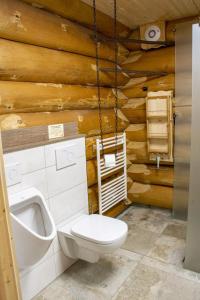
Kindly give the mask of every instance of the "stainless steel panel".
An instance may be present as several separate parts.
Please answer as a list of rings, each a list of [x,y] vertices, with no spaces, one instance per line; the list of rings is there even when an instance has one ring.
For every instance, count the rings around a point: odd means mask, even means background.
[[[177,25],[176,36],[176,96],[175,107],[176,119],[175,134],[174,157],[174,186],[173,209],[173,217],[180,219],[187,219],[188,202],[189,192],[189,181],[190,159],[190,145],[191,141],[190,137],[191,117],[192,93],[192,23],[186,23]]]
[[[185,23],[181,24],[177,24],[176,29],[176,78],[175,76],[176,83],[175,81],[176,87],[176,97],[175,106],[182,106],[191,105],[192,87],[192,23]]]
[[[200,272],[200,25],[193,25],[192,52],[192,114],[191,137],[191,147],[190,170],[190,184],[189,195],[188,216],[187,237],[186,244],[186,248],[185,267],[194,271]]]

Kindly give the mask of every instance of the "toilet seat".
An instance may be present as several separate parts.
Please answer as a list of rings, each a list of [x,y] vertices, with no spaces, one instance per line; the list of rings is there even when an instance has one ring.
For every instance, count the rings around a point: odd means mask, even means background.
[[[93,215],[87,215],[79,220],[72,226],[71,231],[73,235],[86,240],[97,244],[106,245],[111,244],[115,242],[126,234],[128,230],[127,224],[124,222],[117,219],[95,214],[91,214]]]

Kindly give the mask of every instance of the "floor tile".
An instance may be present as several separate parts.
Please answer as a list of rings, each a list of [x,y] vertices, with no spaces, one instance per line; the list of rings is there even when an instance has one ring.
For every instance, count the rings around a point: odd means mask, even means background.
[[[144,256],[141,261],[144,264],[148,266],[157,268],[161,270],[162,271],[168,272],[169,274],[173,274],[185,279],[196,282],[197,283],[200,285],[200,273],[198,273],[185,269],[183,264],[178,265],[168,264],[164,262],[158,260],[145,256]]]
[[[180,239],[186,239],[186,224],[184,223],[173,223],[175,224],[171,223],[173,224],[168,224],[164,230],[162,234],[173,237]]]
[[[162,235],[155,241],[155,246],[151,249],[147,255],[148,256],[161,261],[172,264],[181,265],[184,258],[185,248],[185,241],[181,239],[174,238],[169,236]]]
[[[170,218],[171,218],[171,213],[169,213],[169,210],[152,209],[148,208],[140,207],[135,207],[133,206],[132,210],[129,210],[128,213],[123,216],[122,219],[123,220],[127,223],[129,227],[132,225],[136,225],[142,229],[151,231],[156,233],[160,233],[164,230],[168,223]]]
[[[97,292],[107,295],[108,297],[112,297],[137,265],[138,258],[134,259],[129,257],[126,255],[119,254],[115,254],[107,255],[98,262],[94,264],[88,263],[80,260],[76,263],[57,279],[57,284],[75,295],[80,292],[85,290],[86,294],[89,288],[90,291]],[[102,299],[97,297],[96,299]]]
[[[97,290],[95,291],[89,288],[79,287],[71,285],[66,286],[68,287],[67,289],[57,284],[56,280],[53,285],[49,287],[48,287],[38,296],[33,299],[36,300],[95,300],[93,299],[102,300],[109,300],[112,298],[104,294]]]
[[[118,300],[128,300],[132,299],[137,300],[179,300],[177,299],[186,300],[200,300],[200,284],[180,277],[175,274],[169,273],[163,270],[158,269],[155,267],[149,266],[141,263],[131,274],[127,279],[123,285],[113,299]]]
[[[122,247],[124,249],[131,251],[133,251],[142,255],[144,255],[146,254],[154,247],[155,243],[159,236],[157,233],[146,230],[143,229],[135,225],[130,225],[129,227],[128,236],[126,241]]]

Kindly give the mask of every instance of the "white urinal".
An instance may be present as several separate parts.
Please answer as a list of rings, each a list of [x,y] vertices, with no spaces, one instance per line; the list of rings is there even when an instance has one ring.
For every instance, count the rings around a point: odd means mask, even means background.
[[[44,196],[35,188],[30,188],[21,192],[11,195],[9,199],[10,205],[10,210],[12,226],[16,250],[17,260],[20,270],[26,268],[36,263],[44,256],[56,235],[56,228],[53,220],[51,216],[48,208],[45,202]]]

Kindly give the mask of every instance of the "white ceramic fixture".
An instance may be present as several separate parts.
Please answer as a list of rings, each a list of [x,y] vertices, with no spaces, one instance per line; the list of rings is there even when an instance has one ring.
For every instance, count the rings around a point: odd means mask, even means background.
[[[80,215],[74,219],[69,223],[62,227],[58,229],[59,238],[64,254],[69,257],[76,259],[79,258],[93,263],[98,261],[102,254],[110,253],[121,247],[121,246],[125,241],[127,236],[128,230],[127,224],[120,220],[100,215],[94,214],[90,215],[84,214],[85,215]]]
[[[23,191],[15,194],[12,194],[9,199],[10,205],[10,212],[13,232],[15,243],[17,259],[18,264],[20,269],[23,269],[32,265],[36,263],[44,256],[56,235],[56,228],[53,220],[51,216],[48,208],[46,204],[43,196],[37,189],[33,188],[28,189]]]

